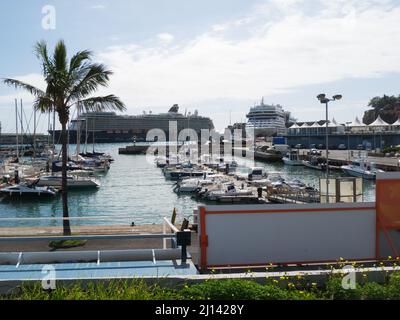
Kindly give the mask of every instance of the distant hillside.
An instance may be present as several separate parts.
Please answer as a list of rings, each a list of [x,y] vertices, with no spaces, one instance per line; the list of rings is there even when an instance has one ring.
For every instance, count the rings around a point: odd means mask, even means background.
[[[385,95],[382,97],[375,97],[369,102],[368,106],[372,109],[365,112],[363,118],[363,122],[367,124],[374,122],[379,114],[383,120],[390,124],[394,123],[400,116],[400,95],[396,97],[397,96],[389,96]]]

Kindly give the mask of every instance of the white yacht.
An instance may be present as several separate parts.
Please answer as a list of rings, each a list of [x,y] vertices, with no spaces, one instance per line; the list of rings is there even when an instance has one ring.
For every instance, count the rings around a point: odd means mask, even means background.
[[[341,166],[341,169],[347,174],[357,177],[361,177],[365,179],[375,179],[378,172],[384,172],[383,170],[377,169],[375,163],[368,160],[368,158],[359,158],[352,161],[351,164]]]
[[[201,190],[202,187],[209,185],[213,185],[214,181],[215,180],[209,179],[205,179],[201,178],[201,179],[194,178],[192,179],[185,179],[181,181],[177,184],[177,188],[176,191],[180,193],[192,193]]]
[[[281,105],[270,105],[264,104],[264,100],[263,98],[260,104],[251,108],[249,113],[245,116],[249,119],[246,125],[246,131],[249,133],[254,130],[254,136],[265,136],[282,135],[286,133],[285,118],[285,112]]]
[[[286,154],[285,157],[282,158],[283,162],[287,165],[296,166],[302,166],[304,161],[300,160],[298,151],[295,151],[295,150]]]
[[[241,189],[237,189],[235,185],[231,183],[229,183],[225,185],[220,189],[214,190],[209,191],[206,196],[207,199],[211,201],[215,201],[220,199],[224,197],[233,197],[248,196],[252,195],[252,191],[249,189],[245,188]]]
[[[29,185],[25,184],[21,183],[23,184],[14,185],[1,189],[0,192],[1,194],[6,195],[12,197],[30,197],[34,196],[43,197],[51,197],[56,195],[57,191],[51,187],[41,187],[34,185]]]

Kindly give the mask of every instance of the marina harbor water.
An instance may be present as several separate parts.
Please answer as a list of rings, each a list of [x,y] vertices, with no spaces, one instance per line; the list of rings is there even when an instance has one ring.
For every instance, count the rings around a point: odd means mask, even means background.
[[[175,207],[178,214],[177,221],[181,221],[184,217],[192,221],[193,210],[202,202],[193,198],[189,195],[179,195],[174,192],[175,181],[166,180],[161,170],[152,162],[148,162],[145,155],[119,155],[117,150],[127,144],[96,144],[95,148],[96,152],[105,152],[111,155],[115,161],[106,175],[98,175],[101,188],[90,190],[70,190],[69,195],[69,202],[70,216],[76,218],[70,221],[72,226],[91,225],[140,225],[158,223],[163,217],[171,215]],[[19,199],[11,200],[6,197],[0,199],[0,227],[61,226],[61,220],[51,220],[43,218],[61,218],[62,214],[62,206],[61,197],[57,197],[45,199]],[[304,167],[286,166],[282,163],[268,163],[256,161],[254,165],[249,163],[248,167],[256,166],[264,168],[267,173],[278,173],[285,179],[298,179],[307,184],[319,188],[319,178],[324,176],[325,172],[309,169]],[[375,193],[375,182],[364,180],[364,201],[374,201]],[[345,175],[341,172],[331,172],[332,177]],[[70,149],[75,151],[75,146],[71,144]],[[100,215],[102,220],[96,219]],[[95,220],[88,220],[91,216]],[[15,218],[22,218],[19,220],[12,220]],[[33,220],[28,218],[42,218]],[[238,168],[244,171],[246,168]]]

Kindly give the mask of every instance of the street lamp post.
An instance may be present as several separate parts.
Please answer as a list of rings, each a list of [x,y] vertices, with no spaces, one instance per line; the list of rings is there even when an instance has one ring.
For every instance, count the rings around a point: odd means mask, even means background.
[[[319,103],[325,104],[326,110],[326,202],[329,203],[329,151],[329,135],[328,131],[329,125],[328,110],[328,106],[329,102],[338,100],[342,99],[342,95],[336,95],[331,98],[327,98],[325,94],[318,94],[317,99],[321,102]]]
[[[353,122],[346,122],[347,138],[347,150],[348,162],[350,163],[350,134],[351,129],[350,124]]]

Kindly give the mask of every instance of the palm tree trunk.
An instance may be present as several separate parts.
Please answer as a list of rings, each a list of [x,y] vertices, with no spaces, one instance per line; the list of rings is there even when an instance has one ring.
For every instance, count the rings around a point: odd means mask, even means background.
[[[63,215],[63,234],[66,236],[71,235],[70,223],[69,219],[64,218],[69,218],[68,205],[68,197],[67,174],[67,163],[68,159],[67,150],[67,140],[68,140],[66,127],[67,123],[63,120],[61,124],[62,126],[62,181],[62,193]]]

